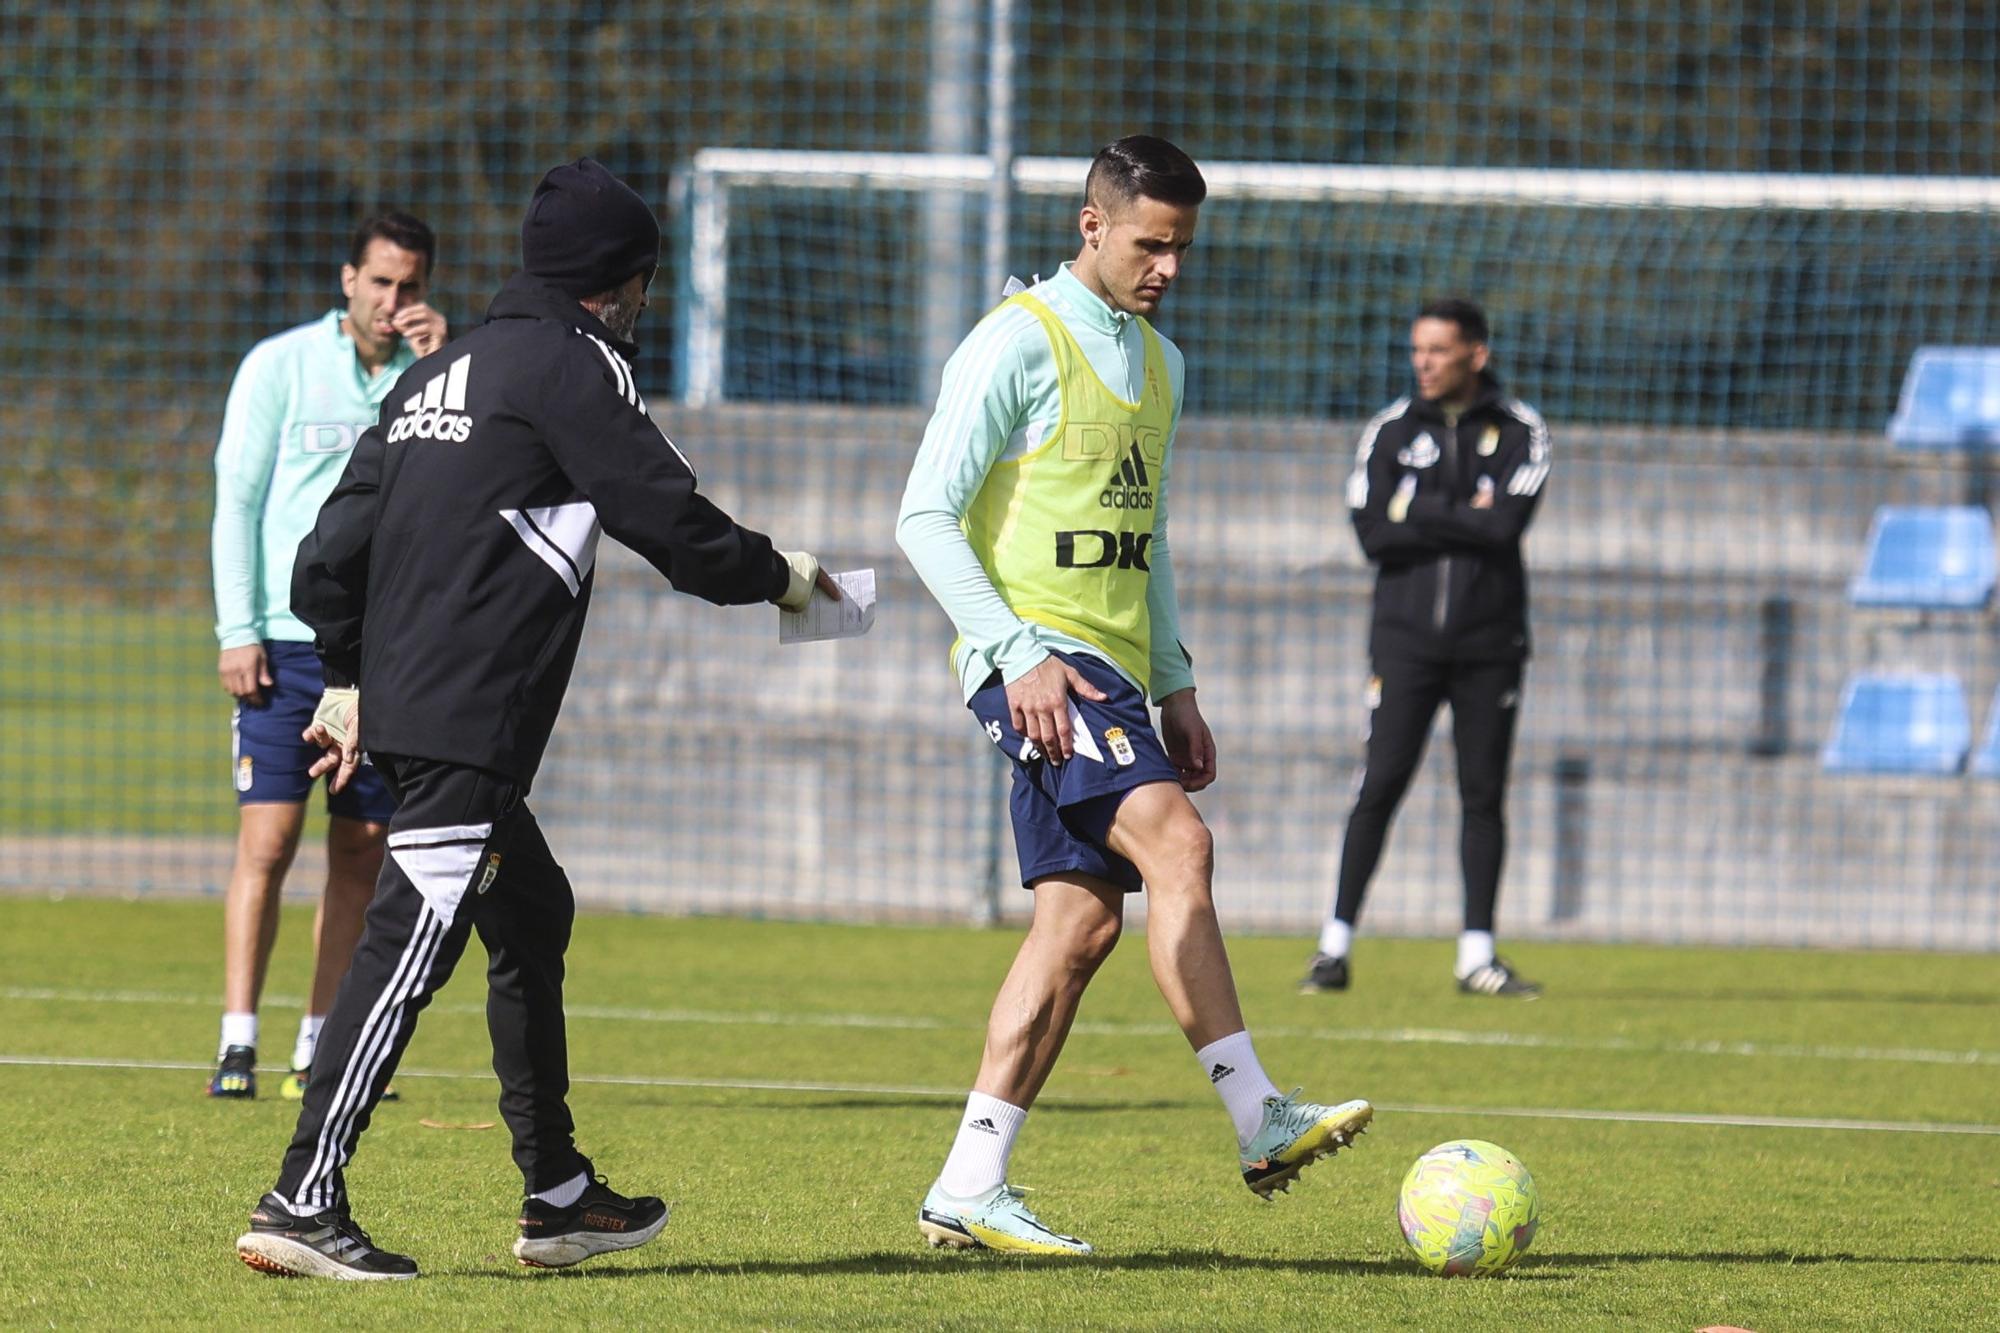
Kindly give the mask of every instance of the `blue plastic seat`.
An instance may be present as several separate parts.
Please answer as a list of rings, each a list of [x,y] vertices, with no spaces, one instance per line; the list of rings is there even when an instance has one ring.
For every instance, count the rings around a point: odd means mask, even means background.
[[[1862,674],[1851,678],[1845,686],[1832,735],[1822,753],[1822,765],[1828,772],[1950,775],[1962,770],[1971,744],[1970,716],[1964,689],[1956,677],[1942,674]]]
[[[2000,347],[1921,347],[1915,352],[1904,380],[1896,412],[1887,426],[1889,437],[1898,448],[1913,449],[2000,448]]]
[[[1871,523],[1862,570],[1849,586],[1850,599],[1855,605],[1960,610],[1982,608],[1993,593],[2000,568],[1997,564],[1992,520],[1986,510],[1977,506],[1908,507],[1885,506],[1878,508]]]
[[[1972,759],[1971,768],[1974,774],[1984,777],[2000,777],[2000,690],[1997,690],[1993,701],[1989,707],[1987,724],[1980,744]]]

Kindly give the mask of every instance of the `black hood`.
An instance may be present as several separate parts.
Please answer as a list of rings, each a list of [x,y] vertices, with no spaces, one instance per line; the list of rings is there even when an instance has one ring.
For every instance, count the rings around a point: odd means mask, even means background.
[[[523,222],[521,237],[522,269],[551,280],[572,296],[585,296],[614,289],[635,275],[652,273],[658,266],[661,233],[657,218],[641,196],[599,163],[587,157],[551,168],[537,185]]]
[[[486,317],[487,322],[512,318],[548,319],[569,324],[609,344],[629,361],[636,356],[637,348],[633,342],[617,337],[592,313],[554,282],[519,270],[508,279],[490,303]]]

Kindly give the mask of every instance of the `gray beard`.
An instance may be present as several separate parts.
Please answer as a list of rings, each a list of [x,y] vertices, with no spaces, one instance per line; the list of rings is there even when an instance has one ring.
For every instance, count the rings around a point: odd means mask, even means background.
[[[615,301],[607,304],[599,312],[599,319],[620,341],[631,342],[640,311],[639,297],[635,297],[628,301]]]
[[[642,292],[634,295],[628,300],[604,300],[588,299],[579,302],[589,311],[620,341],[631,342],[641,308]]]
[[[638,297],[631,300],[611,300],[597,315],[621,342],[630,342],[634,328],[638,325]]]

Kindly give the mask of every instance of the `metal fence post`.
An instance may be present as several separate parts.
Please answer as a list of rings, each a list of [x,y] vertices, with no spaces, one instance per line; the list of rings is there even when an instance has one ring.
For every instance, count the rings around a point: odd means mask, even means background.
[[[1795,611],[1793,599],[1784,594],[1775,594],[1763,600],[1760,612],[1760,655],[1759,726],[1748,747],[1751,754],[1762,757],[1780,757],[1789,749],[1789,687],[1795,637]]]
[[[1591,773],[1589,757],[1575,753],[1561,753],[1556,759],[1553,773],[1555,782],[1553,896],[1550,918],[1554,923],[1573,920],[1581,914],[1587,874],[1588,814],[1587,787]]]

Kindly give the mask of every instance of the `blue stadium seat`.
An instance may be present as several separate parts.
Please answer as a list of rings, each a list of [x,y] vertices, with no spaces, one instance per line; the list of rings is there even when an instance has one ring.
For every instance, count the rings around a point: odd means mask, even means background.
[[[1964,688],[1955,676],[1940,674],[1860,674],[1846,682],[1832,736],[1822,753],[1822,765],[1828,772],[1954,775],[1964,767],[1971,741],[1971,724]]]
[[[1992,520],[1984,508],[1976,506],[1907,507],[1885,506],[1878,508],[1871,523],[1862,570],[1849,586],[1850,599],[1855,605],[1960,610],[1982,608],[1993,592],[2000,570],[1997,566]]]
[[[1979,747],[1973,756],[1971,766],[1972,772],[1981,777],[2000,777],[2000,690],[1997,690],[1993,701],[1989,708],[1986,728]]]
[[[1896,447],[1910,449],[1947,449],[2000,446],[2000,347],[1923,347],[1915,351],[1903,383],[1897,410],[1888,425],[1888,435]]]

